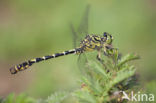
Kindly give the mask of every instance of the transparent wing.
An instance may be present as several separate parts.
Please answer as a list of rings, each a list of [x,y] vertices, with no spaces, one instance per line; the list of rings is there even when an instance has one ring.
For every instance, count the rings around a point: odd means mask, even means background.
[[[88,33],[88,18],[90,7],[88,4],[83,15],[81,19],[80,24],[78,27],[78,29],[75,29],[73,25],[71,24],[70,26],[72,27],[70,27],[72,32],[74,45],[74,48],[79,47],[81,40],[83,40]],[[89,73],[89,67],[87,67],[87,61],[88,61],[86,56],[85,53],[81,53],[78,58],[77,62],[78,66],[79,69],[82,74],[87,74],[88,71]]]
[[[88,35],[88,18],[90,7],[90,6],[89,4],[86,8],[84,15],[83,14],[82,19],[78,28],[78,37],[79,35],[82,36],[80,35],[85,36],[87,33]]]
[[[78,45],[79,42],[80,44],[80,41],[78,41],[77,36],[77,34],[74,28],[73,24],[71,24],[70,27],[72,32],[73,40],[73,45],[75,49]]]
[[[78,27],[79,28],[75,30],[73,25],[71,23],[71,28],[70,26],[73,35],[74,47],[74,48],[79,46],[81,40],[85,38],[84,37],[88,34],[88,18],[90,7],[90,5],[87,5],[86,9],[81,19],[80,24]]]

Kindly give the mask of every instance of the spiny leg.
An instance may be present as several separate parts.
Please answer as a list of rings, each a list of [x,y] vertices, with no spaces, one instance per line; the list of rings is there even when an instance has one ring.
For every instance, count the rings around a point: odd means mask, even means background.
[[[105,50],[104,51],[104,55],[105,55],[112,58],[115,65],[116,65],[117,61],[118,61],[119,57],[118,49],[116,48],[114,48],[110,46],[106,46]]]
[[[107,73],[110,71],[108,70],[106,65],[105,64],[103,59],[101,59],[101,50],[98,50],[97,59],[104,67],[105,68]]]
[[[97,59],[99,62],[103,64],[104,62],[105,61],[101,59],[101,52],[102,51],[98,50]]]

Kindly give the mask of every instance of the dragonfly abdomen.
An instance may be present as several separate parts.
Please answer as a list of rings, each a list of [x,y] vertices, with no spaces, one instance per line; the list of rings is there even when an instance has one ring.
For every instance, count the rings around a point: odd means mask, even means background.
[[[15,67],[10,68],[10,70],[11,74],[15,74],[20,71],[22,71],[28,68],[33,64],[46,60],[59,57],[62,56],[70,54],[74,54],[77,53],[77,49],[72,49],[74,50],[65,51],[60,53],[56,53],[52,55],[40,57],[41,58],[37,58],[29,60],[26,62],[24,62],[20,64],[13,66]]]

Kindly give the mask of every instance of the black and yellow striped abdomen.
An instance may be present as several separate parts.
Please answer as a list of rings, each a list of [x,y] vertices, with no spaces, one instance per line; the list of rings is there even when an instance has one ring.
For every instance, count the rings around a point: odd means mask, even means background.
[[[26,69],[33,64],[36,63],[46,60],[53,58],[54,58],[66,55],[70,54],[74,54],[80,51],[80,49],[72,49],[74,50],[65,51],[60,53],[56,53],[52,55],[44,56],[42,57],[29,60],[26,62],[24,62],[20,64],[13,66],[15,67],[10,68],[10,70],[11,74],[15,74],[20,71],[22,71]]]

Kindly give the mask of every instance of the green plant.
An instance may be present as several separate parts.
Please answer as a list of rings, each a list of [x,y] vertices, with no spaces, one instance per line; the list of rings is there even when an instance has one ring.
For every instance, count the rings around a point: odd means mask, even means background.
[[[81,68],[85,74],[82,74],[82,75],[79,82],[80,88],[71,92],[57,92],[48,97],[47,100],[39,100],[37,101],[32,98],[27,96],[24,94],[22,94],[18,96],[17,95],[15,100],[14,95],[15,94],[11,94],[5,99],[0,101],[3,103],[52,103],[61,103],[65,98],[72,97],[76,98],[78,103],[127,103],[127,101],[122,101],[122,95],[121,91],[126,91],[126,93],[130,93],[130,91],[135,90],[134,86],[136,86],[138,82],[137,81],[136,68],[131,64],[128,63],[131,61],[139,58],[140,57],[134,54],[128,54],[125,56],[121,57],[119,54],[117,49],[113,49],[113,51],[108,51],[110,55],[109,56],[105,56],[105,59],[103,63],[99,62],[98,60],[94,60],[93,58],[87,58],[87,61],[83,60],[81,66],[82,64]],[[88,56],[89,57],[93,57],[91,56],[87,54]]]
[[[112,103],[123,102],[121,98],[122,94],[121,95],[120,91],[130,91],[131,88],[136,85],[137,81],[136,82],[136,77],[135,72],[136,70],[133,65],[129,65],[128,62],[139,58],[138,56],[133,54],[129,54],[123,57],[119,60],[120,59],[113,59],[119,54],[114,54],[114,57],[112,58],[107,59],[107,61],[105,61],[105,66],[104,66],[100,63],[90,60],[89,59],[88,64],[91,70],[91,73],[86,76],[82,76],[81,83],[83,85],[81,89],[74,92],[75,96],[79,99],[80,103]],[[108,71],[109,69],[109,73]]]
[[[16,96],[12,93],[10,94],[4,99],[0,99],[0,103],[36,103],[36,100],[32,98],[27,96],[28,95],[22,94],[21,94],[15,97]]]
[[[134,54],[129,54],[125,56],[120,59],[118,59],[118,52],[114,52],[114,54],[105,60],[104,65],[102,64],[98,61],[96,61],[89,59],[85,65],[87,65],[86,68],[83,68],[86,70],[86,74],[81,76],[80,82],[81,88],[78,89],[70,93],[68,93],[65,95],[77,97],[78,103],[118,103],[122,102],[122,103],[126,102],[125,103],[128,101],[123,101],[121,97],[122,97],[122,93],[119,91],[123,91],[130,92],[132,89],[135,90],[134,86],[138,85],[137,84],[137,76],[135,73],[136,70],[133,65],[128,64],[128,62],[139,58],[140,57]],[[53,95],[50,97],[48,97],[53,99],[54,100],[48,99],[48,101],[47,99],[48,103],[59,103],[64,99],[62,98],[66,97],[63,92],[62,95],[62,97],[60,99],[61,94],[59,92],[59,95]],[[88,67],[90,72],[87,71],[87,69]],[[57,102],[54,102],[56,98]],[[109,69],[109,73],[108,71]]]

